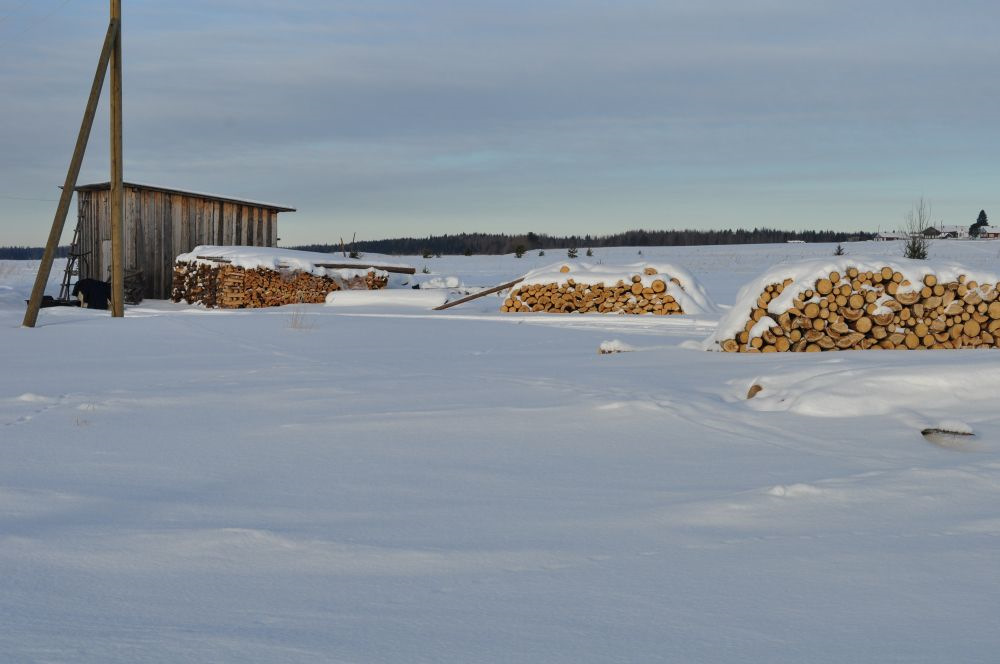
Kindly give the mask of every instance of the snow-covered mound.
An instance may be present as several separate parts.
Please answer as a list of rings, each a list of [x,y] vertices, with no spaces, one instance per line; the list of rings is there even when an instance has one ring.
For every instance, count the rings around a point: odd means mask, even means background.
[[[209,265],[216,265],[221,262],[245,269],[255,269],[286,270],[304,272],[317,276],[344,279],[362,277],[371,271],[371,266],[413,269],[412,266],[385,260],[380,256],[367,256],[361,259],[351,259],[335,254],[301,251],[269,247],[200,245],[190,252],[178,255],[175,261]],[[350,265],[355,263],[358,267],[328,267],[332,265]]]
[[[396,307],[417,307],[423,309],[430,309],[445,304],[451,291],[443,287],[433,289],[397,289],[375,290],[339,290],[328,293],[325,299],[326,306],[347,307],[391,306]]]
[[[751,352],[886,348],[955,348],[999,345],[994,335],[1000,330],[1000,305],[995,274],[972,270],[958,263],[914,260],[890,261],[883,258],[842,257],[775,266],[740,289],[735,305],[721,320],[714,334],[705,341],[706,349]]]
[[[636,263],[627,265],[575,263],[556,263],[527,273],[504,302],[501,311],[518,312],[536,311],[565,312],[686,314],[712,312],[718,309],[695,278],[685,269],[669,264]]]

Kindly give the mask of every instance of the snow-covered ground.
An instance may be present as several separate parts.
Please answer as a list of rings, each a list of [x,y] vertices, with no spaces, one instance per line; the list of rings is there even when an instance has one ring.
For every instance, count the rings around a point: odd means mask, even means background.
[[[653,317],[500,314],[495,294],[439,313],[428,309],[442,299],[423,290],[264,310],[222,311],[149,300],[115,321],[102,311],[43,309],[36,329],[19,327],[35,263],[0,263],[0,662],[995,662],[1000,645],[1000,351],[855,352],[745,356],[699,350],[723,313]],[[832,255],[832,244],[597,250],[588,263],[666,262],[687,268],[724,310],[743,284],[775,264]],[[494,285],[565,258],[565,251],[540,256],[393,258],[417,267],[416,283],[470,287]],[[938,242],[931,256],[1000,273],[1000,242]],[[845,244],[849,255],[899,257],[899,243]],[[920,436],[927,427],[973,432],[976,436]],[[626,352],[598,354],[602,343]],[[753,383],[764,389],[747,401]]]

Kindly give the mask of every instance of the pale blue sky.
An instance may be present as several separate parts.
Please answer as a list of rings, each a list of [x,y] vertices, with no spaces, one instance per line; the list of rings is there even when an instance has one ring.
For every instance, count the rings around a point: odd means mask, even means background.
[[[357,233],[359,239],[472,231],[602,234],[643,227],[896,228],[912,201],[922,195],[932,202],[935,221],[972,224],[981,207],[1000,221],[996,158],[1000,147],[998,54],[999,5],[992,2],[720,1],[716,2],[398,1],[223,0],[210,2],[124,0],[125,176],[130,180],[271,201],[300,209],[281,218],[282,243],[327,242]],[[107,0],[0,0],[0,244],[42,244],[47,234],[106,26]],[[102,105],[81,182],[107,180],[107,114]]]

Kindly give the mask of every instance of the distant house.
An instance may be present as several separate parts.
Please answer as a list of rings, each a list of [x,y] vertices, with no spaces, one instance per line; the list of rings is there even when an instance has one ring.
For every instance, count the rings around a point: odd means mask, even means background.
[[[984,226],[980,227],[979,238],[984,239],[1000,239],[1000,226]]]
[[[964,239],[969,237],[969,231],[968,227],[955,225],[946,225],[940,224],[937,226],[932,226],[923,230],[922,234],[925,238],[938,239]]]
[[[887,241],[903,240],[907,237],[905,234],[897,232],[879,232],[871,239],[874,241],[880,241],[878,242]]]

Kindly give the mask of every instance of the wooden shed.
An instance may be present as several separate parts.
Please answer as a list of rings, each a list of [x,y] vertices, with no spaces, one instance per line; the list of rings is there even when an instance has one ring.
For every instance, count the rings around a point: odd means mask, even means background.
[[[273,204],[126,182],[124,186],[124,230],[125,272],[141,271],[144,284],[144,297],[156,299],[170,299],[173,267],[176,256],[190,251],[199,245],[239,245],[273,247],[277,245],[277,214],[295,209]],[[108,281],[110,277],[111,245],[110,202],[110,185],[106,182],[76,187],[79,215],[77,251],[84,254],[79,277]]]

